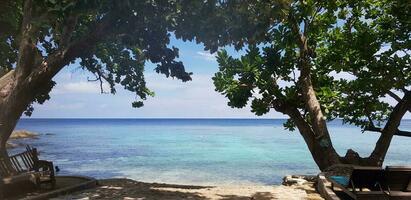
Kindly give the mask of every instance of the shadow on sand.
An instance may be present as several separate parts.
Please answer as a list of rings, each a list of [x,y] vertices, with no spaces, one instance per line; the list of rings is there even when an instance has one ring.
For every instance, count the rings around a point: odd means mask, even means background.
[[[95,188],[61,196],[54,199],[101,199],[105,200],[112,199],[137,200],[157,200],[161,199],[168,200],[179,200],[183,199],[198,200],[209,200],[213,199],[230,200],[261,200],[276,199],[270,192],[257,192],[248,196],[225,194],[228,193],[213,186],[200,186],[180,185],[139,182],[127,179],[107,179],[99,182],[99,186]]]

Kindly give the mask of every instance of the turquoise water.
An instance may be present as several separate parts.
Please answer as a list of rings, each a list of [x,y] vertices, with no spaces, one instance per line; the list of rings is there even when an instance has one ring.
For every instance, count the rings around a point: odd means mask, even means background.
[[[17,128],[30,130],[42,134],[38,139],[27,139],[23,141],[38,148],[41,153],[41,157],[52,161],[61,168],[60,174],[76,174],[92,176],[99,178],[126,177],[141,181],[207,185],[242,184],[277,184],[281,182],[282,177],[288,174],[317,174],[318,170],[298,132],[285,131],[282,126],[284,120],[246,119],[21,119]],[[341,121],[335,121],[329,124],[334,144],[340,153],[344,154],[347,148],[352,148],[364,156],[371,152],[379,134],[369,133],[361,133],[360,129],[351,126],[341,125]],[[387,157],[386,164],[391,165],[411,164],[411,154],[408,150],[411,143],[411,138],[401,137],[395,137]],[[402,129],[411,130],[411,121],[403,121]],[[12,152],[21,151],[16,149]]]

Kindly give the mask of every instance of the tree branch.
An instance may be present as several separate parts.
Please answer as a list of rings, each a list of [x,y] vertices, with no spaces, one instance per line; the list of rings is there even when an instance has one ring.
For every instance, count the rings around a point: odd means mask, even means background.
[[[367,127],[363,130],[365,131],[378,132],[382,133],[383,132],[383,128],[370,126],[368,127]],[[411,132],[409,131],[404,131],[398,130],[393,134],[395,135],[402,136],[411,137]]]
[[[314,132],[317,138],[321,138],[324,136],[329,139],[329,135],[325,119],[325,117],[322,112],[320,104],[316,96],[311,79],[310,55],[310,51],[307,42],[307,38],[301,33],[297,22],[292,13],[290,13],[290,19],[292,30],[296,36],[297,43],[299,44],[300,58],[299,68],[301,73],[298,82],[301,86],[303,98],[310,115]]]
[[[92,53],[94,46],[105,37],[109,37],[113,29],[111,28],[115,21],[116,17],[113,13],[107,13],[94,27],[90,32],[90,33],[77,40],[72,42],[69,44],[61,46],[56,52],[48,56],[46,60],[42,62],[40,67],[37,68],[37,70],[31,73],[29,81],[46,80],[50,80],[56,74],[65,66],[79,56]],[[67,33],[70,32],[70,28],[67,28]],[[68,22],[73,22],[72,20],[68,20]],[[72,24],[67,26],[72,26]]]
[[[295,123],[300,133],[303,137],[311,151],[314,146],[315,138],[314,136],[315,136],[314,132],[312,128],[307,121],[306,121],[298,110],[298,109],[289,106],[285,113],[286,114],[290,116],[290,117]]]
[[[411,105],[411,92],[406,92],[408,93],[405,93],[403,98],[397,104],[393,109],[393,110],[390,115],[386,124],[382,130],[380,128],[381,135],[377,142],[375,147],[373,151],[370,156],[370,158],[374,160],[381,165],[382,164],[384,160],[392,139],[393,135],[398,132],[398,128],[402,119],[406,112],[410,109]]]
[[[369,127],[375,127],[374,123],[369,113],[367,116],[367,117],[369,121]]]
[[[19,52],[17,60],[15,75],[17,81],[22,81],[28,76],[36,62],[36,56],[40,56],[39,55],[38,51],[35,45],[36,41],[32,41],[32,34],[36,31],[34,26],[31,24],[32,16],[32,8],[33,10],[32,0],[28,0],[24,2],[23,13],[23,18],[21,28],[21,39],[19,43]]]
[[[100,90],[101,94],[105,94],[109,93],[104,91],[103,82],[104,84],[103,79],[108,82],[108,77],[101,72],[101,71],[97,69],[94,74],[96,77],[96,79],[88,79],[88,81],[94,81],[92,82],[99,81]]]
[[[386,93],[398,102],[402,101],[401,100],[401,96],[400,98],[398,95],[391,91],[389,91]],[[405,89],[402,90],[406,93],[408,93],[410,92]],[[411,108],[409,108],[408,111],[411,112]]]
[[[68,47],[67,46],[71,40],[72,34],[77,24],[78,19],[78,15],[72,14],[71,14],[66,21],[66,25],[64,26],[60,43],[60,46],[64,48],[64,47]]]
[[[387,94],[393,98],[398,102],[402,101],[401,100],[401,99],[398,95],[391,91],[387,91]]]
[[[15,73],[15,72],[13,69],[6,74],[1,77],[0,78],[0,98],[6,97],[11,91],[13,81]]]

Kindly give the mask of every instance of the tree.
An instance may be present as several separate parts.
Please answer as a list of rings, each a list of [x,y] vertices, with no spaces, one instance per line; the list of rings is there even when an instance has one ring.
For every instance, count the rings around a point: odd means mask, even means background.
[[[146,86],[143,74],[145,61],[157,63],[156,72],[185,81],[191,80],[190,73],[186,72],[182,63],[178,60],[178,49],[169,45],[171,33],[174,32],[184,39],[193,39],[193,35],[185,33],[185,29],[179,29],[179,22],[185,20],[179,18],[191,10],[183,10],[182,5],[191,6],[191,1],[164,0],[142,1],[116,0],[84,0],[80,1],[64,0],[8,0],[0,2],[0,140],[0,156],[7,156],[6,142],[23,112],[29,116],[33,110],[32,103],[43,103],[50,98],[48,94],[56,83],[52,79],[63,67],[75,62],[79,62],[82,69],[95,74],[95,80],[102,84],[106,81],[110,86],[110,92],[114,94],[116,84],[136,94],[136,101],[132,103],[132,107],[141,107],[147,96],[153,94]],[[197,1],[192,4],[202,3]]]
[[[111,86],[110,92],[115,93],[115,84],[122,85],[125,89],[135,92],[137,101],[133,103],[133,107],[140,107],[147,96],[153,94],[145,85],[143,73],[145,61],[157,63],[157,72],[186,81],[190,80],[191,73],[186,72],[182,63],[177,61],[178,48],[168,46],[171,33],[182,40],[195,40],[204,44],[207,50],[214,52],[224,45],[233,45],[236,49],[247,48],[247,53],[239,59],[231,57],[223,50],[218,53],[219,71],[214,78],[216,90],[227,96],[231,107],[244,107],[250,99],[253,112],[261,116],[272,108],[291,117],[285,127],[292,130],[296,127],[304,139],[317,165],[322,169],[334,164],[347,163],[366,165],[382,165],[391,140],[411,103],[410,80],[410,32],[411,6],[407,0],[322,1],[308,0],[293,1],[289,0],[264,1],[248,0],[159,0],[141,1],[119,0],[84,0],[80,1],[62,0],[5,0],[0,3],[0,76],[0,128],[0,155],[7,156],[5,144],[22,113],[31,114],[33,103],[43,103],[49,98],[48,94],[56,83],[51,80],[61,69],[71,63],[78,61],[83,69],[96,75],[95,81],[106,82]],[[380,130],[382,134],[369,158],[362,158],[351,149],[342,157],[334,150],[326,122],[341,117],[345,123],[351,123],[366,129]],[[332,75],[337,73],[350,75],[352,79],[338,79]],[[394,106],[384,102],[387,95],[398,101]]]
[[[96,79],[90,81],[98,81],[101,87],[105,81],[109,84],[111,93],[116,93],[115,85],[119,85],[136,94],[136,101],[132,103],[132,107],[141,107],[147,96],[154,94],[146,86],[143,72],[146,61],[157,63],[156,72],[185,81],[191,80],[191,73],[185,71],[184,65],[178,60],[178,49],[169,45],[171,33],[175,35],[178,39],[203,41],[207,49],[214,51],[228,42],[219,40],[219,32],[212,29],[217,28],[223,30],[222,23],[213,20],[219,20],[218,16],[214,16],[215,12],[221,12],[226,3],[215,0],[202,1],[184,0],[153,0],[147,1],[115,0],[3,0],[0,4],[0,156],[7,156],[6,143],[22,114],[30,115],[33,111],[32,103],[42,104],[50,98],[48,94],[56,83],[52,79],[60,70],[71,63],[78,62],[81,68],[94,74]]]
[[[376,166],[381,166],[384,160],[391,141],[398,128],[405,113],[411,109],[411,2],[404,0],[325,1],[305,0],[279,2],[273,1],[250,1],[244,6],[238,1],[229,1],[216,12],[225,17],[219,21],[225,24],[220,36],[224,44],[232,44],[238,49],[244,47],[248,48],[245,54],[238,59],[228,55],[226,51],[219,51],[217,58],[220,68],[213,79],[217,91],[225,95],[229,100],[228,106],[242,108],[250,101],[252,110],[256,115],[262,115],[273,109],[290,117],[284,125],[289,130],[298,129],[319,168],[323,170],[332,165],[341,163]],[[361,157],[353,150],[348,150],[345,156],[340,156],[334,148],[326,122],[340,117],[345,123],[353,124],[367,130],[376,130],[382,133],[369,157]],[[387,97],[397,101],[394,105],[387,102]],[[239,27],[244,29],[238,32],[232,31]]]

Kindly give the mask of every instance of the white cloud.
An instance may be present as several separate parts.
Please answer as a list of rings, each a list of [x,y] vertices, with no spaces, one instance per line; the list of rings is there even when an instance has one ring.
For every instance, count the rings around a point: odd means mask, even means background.
[[[139,109],[138,113],[148,117],[192,117],[196,118],[207,117],[223,117],[253,118],[258,117],[250,111],[249,105],[242,109],[233,109],[227,105],[228,99],[221,94],[215,91],[215,88],[211,79],[212,75],[198,74],[193,76],[193,80],[185,83],[183,83],[179,80],[175,80],[151,75],[146,76],[148,85],[148,87],[156,92],[156,96],[154,98],[150,98],[145,102],[145,106]],[[278,113],[271,112],[263,117],[285,117]]]
[[[216,53],[210,54],[212,53],[201,51],[197,51],[199,52],[196,52],[199,58],[204,59],[202,60],[212,61],[216,61]]]
[[[135,100],[136,95],[119,87],[116,95],[99,95],[99,85],[95,82],[77,81],[58,84],[52,94],[51,100],[40,106],[36,106],[35,117],[105,117],[156,118],[254,118],[258,116],[251,112],[249,106],[242,109],[233,109],[227,105],[227,98],[215,91],[215,88],[211,79],[212,74],[195,74],[192,81],[184,82],[177,79],[167,78],[161,74],[151,73],[146,73],[146,80],[149,88],[157,94],[153,97],[149,97],[144,103],[145,105],[141,108],[136,109],[131,107],[131,102]],[[270,118],[284,116],[278,113],[270,112],[272,113],[262,116]]]
[[[51,102],[51,103],[47,105],[48,109],[59,110],[68,110],[83,109],[85,106],[85,104],[81,102],[69,103],[61,103]]]
[[[351,81],[356,79],[357,77],[347,72],[340,72],[332,71],[328,74],[336,79],[341,80],[346,80]]]
[[[62,85],[57,84],[57,86],[53,92],[58,94],[63,93],[80,93],[93,94],[100,93],[101,91],[99,82],[79,81],[81,82],[76,82],[66,83],[60,84]],[[109,85],[107,83],[103,83],[103,87],[104,91],[110,91]]]
[[[135,100],[135,94],[119,87],[116,95],[99,95],[100,90],[98,82],[90,82],[78,80],[72,80],[72,82],[64,82],[56,85],[51,94],[51,100],[42,105],[36,105],[33,117],[87,117],[92,118],[96,117],[127,118],[254,118],[258,116],[251,112],[249,106],[242,109],[233,109],[227,105],[227,98],[215,91],[215,88],[211,79],[212,74],[193,74],[193,81],[183,82],[177,79],[167,78],[161,74],[153,73],[145,73],[148,87],[157,94],[153,97],[149,97],[144,103],[145,105],[141,108],[136,109],[131,107],[131,102]],[[267,118],[279,117],[285,117],[279,113],[271,112],[272,113],[262,116]]]

